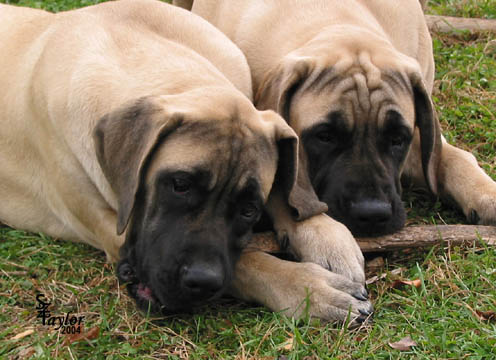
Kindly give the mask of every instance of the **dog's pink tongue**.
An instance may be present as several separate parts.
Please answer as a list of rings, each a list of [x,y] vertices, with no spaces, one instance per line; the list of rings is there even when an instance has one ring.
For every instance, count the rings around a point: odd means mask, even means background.
[[[150,288],[141,284],[139,284],[138,288],[138,292],[137,290],[139,297],[140,297],[147,300],[151,302],[153,302],[152,292]]]

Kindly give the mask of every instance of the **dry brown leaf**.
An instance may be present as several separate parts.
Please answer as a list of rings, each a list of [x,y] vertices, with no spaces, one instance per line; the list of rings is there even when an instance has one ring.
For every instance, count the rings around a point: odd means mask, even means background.
[[[384,258],[380,256],[378,256],[371,260],[366,262],[366,266],[365,264],[367,270],[374,270],[376,271],[380,269],[384,268],[385,265]]]
[[[69,345],[77,341],[83,340],[90,340],[98,338],[99,334],[99,330],[100,330],[98,326],[96,326],[85,332],[83,326],[81,326],[81,333],[73,334],[68,334],[63,343],[63,345]]]
[[[17,358],[22,360],[23,359],[27,359],[32,357],[32,355],[34,355],[36,351],[34,347],[30,346],[28,347],[23,349],[17,354]]]
[[[34,329],[32,328],[30,328],[12,337],[10,340],[18,340],[30,335],[34,332]]]
[[[366,338],[366,336],[364,335],[359,335],[355,337],[354,340],[359,343],[360,342]]]
[[[289,333],[288,332],[289,337],[287,341],[280,345],[279,346],[278,348],[282,350],[290,351],[293,347],[294,342],[294,338],[293,334]]]
[[[398,280],[394,281],[391,285],[391,287],[397,289],[401,288],[406,285],[413,286],[417,288],[419,288],[421,285],[421,281],[420,279],[417,279],[413,280]]]
[[[489,321],[496,321],[496,312],[494,311],[485,311],[475,310],[475,312],[479,318],[480,320]]]
[[[410,336],[407,336],[398,341],[393,343],[389,343],[390,346],[394,349],[401,350],[399,351],[404,351],[411,350],[409,349],[413,346],[416,346],[417,344],[416,342],[412,340]]]
[[[484,53],[487,55],[491,55],[492,53],[496,54],[496,40],[492,40],[488,42],[484,48]]]
[[[292,337],[288,339],[286,343],[282,348],[285,350],[289,350],[288,351],[292,349],[293,348],[294,338]]]
[[[81,339],[84,337],[84,325],[82,324],[78,325],[77,324],[76,330],[77,328],[77,332],[73,334],[67,333],[63,343],[63,345],[68,345]]]
[[[309,355],[311,356],[306,356],[302,359],[305,360],[320,360],[318,356],[317,358],[317,355]]]
[[[381,280],[385,278],[389,275],[397,275],[401,273],[406,268],[398,268],[393,270],[388,273],[383,273],[380,275],[374,276],[366,280],[366,284],[369,285],[376,282],[376,281]]]

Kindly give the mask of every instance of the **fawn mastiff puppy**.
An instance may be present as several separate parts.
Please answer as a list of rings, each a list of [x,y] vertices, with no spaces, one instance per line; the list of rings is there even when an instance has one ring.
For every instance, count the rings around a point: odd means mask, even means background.
[[[347,1],[327,0],[252,0],[196,0],[178,2],[211,22],[231,38],[245,54],[251,69],[256,106],[260,109],[273,109],[283,116],[300,137],[301,161],[319,198],[329,206],[328,214],[346,225],[356,235],[376,235],[394,232],[405,224],[405,213],[400,197],[402,176],[446,199],[455,201],[470,221],[481,224],[496,224],[496,184],[479,166],[471,154],[447,144],[442,136],[430,97],[433,85],[434,67],[431,39],[418,0],[351,0]]]
[[[305,300],[307,286],[312,292],[310,314],[327,319],[344,319],[349,308],[357,322],[372,311],[362,284],[308,263],[289,263],[256,251],[242,257],[234,275],[235,265],[271,192],[283,194],[286,206],[304,218],[320,213],[323,208],[310,187],[297,181],[297,138],[293,130],[273,111],[256,111],[246,94],[251,95],[250,75],[244,56],[224,35],[199,17],[161,2],[149,0],[123,0],[58,14],[0,4],[0,83],[0,220],[14,227],[47,234],[59,238],[84,242],[105,251],[109,260],[119,260],[118,275],[139,305],[167,311],[178,311],[218,296],[230,286],[241,297],[259,301],[273,309],[299,315],[298,305]],[[358,256],[355,261],[358,275],[363,274]]]

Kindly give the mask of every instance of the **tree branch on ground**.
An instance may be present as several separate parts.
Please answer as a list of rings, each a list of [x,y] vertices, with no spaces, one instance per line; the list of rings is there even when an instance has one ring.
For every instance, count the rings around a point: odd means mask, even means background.
[[[466,225],[431,225],[429,226],[409,226],[396,233],[379,237],[362,238],[357,238],[358,243],[363,252],[367,253],[376,252],[385,252],[408,248],[429,247],[440,244],[460,245],[465,244],[465,245],[482,244],[481,239],[486,245],[496,246],[496,227],[492,226]],[[266,233],[255,234],[248,246],[246,250],[258,250],[270,253],[280,253],[284,252],[279,243],[272,232],[264,232]]]
[[[492,19],[467,18],[457,17],[444,16],[430,15],[425,15],[426,21],[428,25],[430,31],[435,32],[450,32],[458,30],[466,30],[474,32],[478,32],[487,31],[496,33],[496,20]]]

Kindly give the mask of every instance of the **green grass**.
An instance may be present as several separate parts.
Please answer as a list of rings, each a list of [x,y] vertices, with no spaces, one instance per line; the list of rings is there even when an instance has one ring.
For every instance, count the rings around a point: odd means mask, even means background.
[[[50,0],[44,1],[22,0],[8,0],[4,1],[0,1],[2,3],[23,6],[28,6],[28,7],[44,9],[48,11],[55,12],[64,11],[91,5],[107,1],[108,0]]]
[[[261,308],[230,299],[199,309],[196,313],[158,319],[153,319],[138,311],[117,282],[112,265],[106,264],[104,255],[86,245],[60,241],[3,227],[0,231],[0,358],[123,359],[145,358],[154,359],[266,358],[313,359],[462,359],[496,359],[496,323],[481,319],[476,312],[496,310],[496,249],[479,244],[468,248],[438,246],[424,252],[400,252],[386,256],[384,269],[369,270],[369,274],[388,272],[387,276],[369,286],[376,310],[373,322],[353,331],[334,324],[297,322]],[[496,55],[485,47],[495,37],[487,34],[475,35],[463,34],[433,36],[437,71],[434,100],[439,113],[445,135],[450,142],[462,148],[471,150],[488,173],[496,180]],[[53,300],[52,313],[58,315],[71,311],[85,316],[85,328],[100,327],[100,335],[95,339],[63,345],[64,335],[41,325],[35,310],[35,296],[40,291]],[[409,209],[409,223],[456,223],[465,221],[459,211],[412,190],[406,192],[404,199]],[[430,13],[496,18],[496,1],[435,0],[431,2]],[[45,8],[54,12],[100,2],[80,0],[36,1],[19,0],[2,2]],[[392,289],[390,285],[395,278],[422,279],[420,288]],[[404,352],[392,349],[388,344],[410,335],[418,345]],[[19,340],[12,340],[13,336],[31,328],[33,333]],[[288,347],[288,339],[293,339],[293,348]],[[390,272],[399,269],[401,273],[394,275]]]
[[[429,0],[429,13],[436,15],[467,17],[475,17],[492,19],[496,19],[496,4],[494,0]]]

